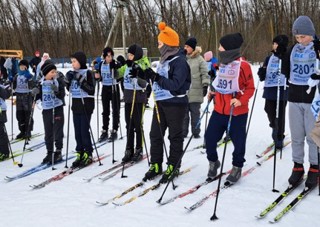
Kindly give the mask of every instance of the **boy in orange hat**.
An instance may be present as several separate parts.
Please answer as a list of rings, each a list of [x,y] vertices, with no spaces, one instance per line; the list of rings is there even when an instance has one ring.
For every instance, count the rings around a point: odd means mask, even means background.
[[[143,180],[150,180],[162,173],[164,135],[167,127],[169,131],[170,149],[167,164],[168,164],[166,172],[162,176],[159,183],[165,183],[177,176],[179,172],[180,160],[183,150],[183,136],[182,131],[183,121],[188,102],[187,91],[189,90],[191,82],[190,68],[186,60],[186,57],[182,49],[179,48],[179,38],[178,33],[161,21],[158,25],[160,32],[158,36],[158,48],[162,57],[155,73],[151,68],[146,69],[145,73],[148,79],[152,81],[152,88],[159,113],[160,120],[158,122],[156,110],[154,110],[150,134],[151,148],[151,165]]]

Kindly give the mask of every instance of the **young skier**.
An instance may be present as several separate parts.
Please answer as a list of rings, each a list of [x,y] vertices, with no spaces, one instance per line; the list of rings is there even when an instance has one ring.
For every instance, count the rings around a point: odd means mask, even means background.
[[[103,51],[103,61],[100,62],[97,67],[97,71],[95,74],[95,78],[100,80],[102,84],[102,95],[101,93],[103,110],[102,114],[103,120],[102,133],[99,139],[99,143],[100,142],[107,140],[110,142],[113,140],[117,139],[117,131],[119,126],[120,112],[120,88],[117,80],[118,78],[118,73],[117,69],[121,66],[113,59],[114,55],[114,52],[111,47],[106,47]],[[112,122],[113,126],[110,132],[110,136],[108,138],[108,131],[111,111],[110,113],[110,102],[112,107]]]
[[[150,66],[149,59],[145,56],[143,56],[143,50],[138,44],[132,44],[128,49],[128,54],[126,64],[126,68],[122,70],[124,70],[124,93],[125,111],[125,115],[127,134],[127,141],[125,153],[124,157],[122,158],[122,162],[137,161],[141,160],[143,153],[143,143],[146,141],[143,141],[143,118],[145,107],[146,101],[147,103],[146,83],[139,83],[144,81],[140,78],[145,79],[144,70]],[[136,144],[134,147],[134,141],[136,138]]]
[[[311,188],[317,186],[318,170],[317,146],[309,135],[315,124],[315,119],[311,110],[311,104],[316,92],[316,86],[309,89],[308,82],[312,74],[314,74],[316,65],[316,51],[319,50],[319,46],[318,42],[314,42],[315,30],[313,23],[308,16],[300,16],[293,22],[292,32],[297,42],[289,51],[283,60],[282,71],[285,75],[290,77],[289,84],[288,103],[289,101],[289,121],[292,143],[292,158],[294,165],[291,175],[288,180],[291,185],[296,185],[303,179],[304,173],[304,154],[305,139],[309,147],[308,151],[309,155],[309,161],[310,165],[307,178],[305,184],[306,187]]]
[[[208,158],[209,164],[208,178],[213,178],[217,175],[217,171],[220,166],[220,162],[218,158],[217,149],[217,144],[221,139],[224,133],[228,128],[229,119],[231,119],[231,123],[229,131],[229,135],[234,147],[232,164],[233,166],[231,173],[227,176],[227,181],[234,183],[240,179],[243,165],[245,161],[246,141],[246,127],[248,115],[248,110],[249,100],[252,96],[254,92],[254,82],[250,65],[243,57],[241,57],[240,49],[243,42],[243,39],[240,33],[224,35],[220,40],[219,53],[219,61],[220,59],[219,71],[215,79],[212,84],[215,90],[215,93],[211,92],[207,95],[210,100],[215,95],[214,102],[214,110],[210,118],[207,130],[205,134],[207,158]],[[230,115],[232,108],[234,108],[232,114],[232,119]]]
[[[282,149],[283,145],[284,134],[285,128],[285,109],[287,104],[288,94],[288,89],[286,86],[287,79],[284,74],[280,74],[280,77],[278,77],[279,69],[279,62],[281,57],[286,53],[288,44],[288,37],[285,35],[277,35],[273,40],[272,55],[267,57],[264,62],[263,66],[258,69],[258,74],[260,81],[264,81],[264,89],[263,98],[265,98],[265,105],[264,109],[267,114],[269,121],[269,125],[272,129],[272,137],[275,144],[276,149]],[[276,114],[278,110],[278,120],[276,120]],[[278,85],[280,90],[279,97],[278,96]],[[279,105],[277,111],[277,102],[279,99]]]
[[[35,87],[32,91],[34,95],[37,95],[36,100],[41,100],[42,108],[43,109],[42,113],[44,125],[45,135],[45,141],[47,152],[47,156],[43,159],[42,164],[52,164],[52,154],[54,163],[58,162],[62,160],[63,137],[64,117],[64,112],[63,108],[64,104],[65,90],[64,76],[61,72],[57,72],[57,68],[52,61],[48,60],[41,66],[41,71],[43,76],[39,82],[39,88]]]
[[[160,180],[160,183],[166,183],[178,175],[181,163],[179,160],[183,152],[183,121],[188,103],[187,93],[190,87],[191,79],[190,68],[188,64],[183,50],[179,48],[179,34],[163,22],[159,22],[158,27],[160,31],[158,37],[158,47],[161,57],[160,63],[158,64],[156,73],[149,67],[145,72],[148,79],[153,81],[153,90],[155,97],[156,105],[158,106],[160,122],[158,120],[156,111],[154,107],[150,136],[151,145],[150,149],[151,153],[151,166],[144,178],[145,181],[152,179],[158,175],[162,174],[164,136],[167,128],[169,132],[170,148],[167,163],[167,169]]]
[[[13,82],[13,88],[16,94],[16,117],[18,121],[18,125],[20,132],[16,137],[16,139],[27,138],[27,139],[31,137],[31,132],[33,128],[33,120],[31,114],[33,99],[31,92],[32,87],[33,88],[34,84],[32,80],[32,74],[28,71],[29,66],[28,61],[23,59],[19,63],[19,70],[18,74],[14,77]]]
[[[67,72],[65,79],[66,87],[70,92],[72,96],[72,101],[73,121],[75,134],[76,144],[77,157],[72,166],[73,168],[78,167],[82,167],[92,163],[92,151],[93,151],[91,138],[90,131],[90,122],[91,118],[94,108],[94,95],[95,91],[94,78],[92,71],[88,70],[86,64],[87,60],[84,52],[79,51],[74,53],[71,57],[71,61],[73,70]]]

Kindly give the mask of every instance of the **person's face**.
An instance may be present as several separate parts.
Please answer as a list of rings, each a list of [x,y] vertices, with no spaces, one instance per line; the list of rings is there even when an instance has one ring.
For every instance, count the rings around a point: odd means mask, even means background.
[[[295,35],[295,39],[296,39],[298,43],[302,44],[303,46],[307,46],[312,40],[313,42],[313,37],[308,35]]]
[[[273,42],[272,49],[275,51],[277,49],[278,45],[277,43]]]
[[[159,50],[162,46],[163,48],[164,43],[162,41],[158,40],[158,48]]]
[[[76,70],[80,69],[81,65],[80,67],[80,64],[76,58],[71,58],[71,63],[74,70]]]
[[[20,65],[19,67],[20,71],[23,71],[27,69],[28,68],[24,65]]]
[[[127,59],[132,61],[134,59],[134,55],[130,53],[127,54]]]
[[[112,61],[113,57],[111,54],[112,53],[107,53],[106,57],[104,59],[107,64],[108,64]]]
[[[187,55],[190,55],[193,51],[193,50],[189,45],[185,45],[184,48],[186,52]]]
[[[53,69],[47,73],[46,78],[47,79],[53,79],[56,75],[57,72],[56,69]]]
[[[220,45],[218,49],[220,52],[226,51],[225,50],[221,44]]]

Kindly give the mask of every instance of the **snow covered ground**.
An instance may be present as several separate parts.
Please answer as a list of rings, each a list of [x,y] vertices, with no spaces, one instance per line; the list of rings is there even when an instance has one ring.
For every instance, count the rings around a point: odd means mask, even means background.
[[[226,190],[221,191],[216,214],[219,219],[214,222],[210,221],[214,208],[215,196],[211,198],[199,208],[190,213],[183,207],[190,206],[204,196],[216,190],[218,182],[214,182],[202,187],[193,194],[176,200],[172,203],[162,206],[156,203],[163,191],[164,185],[127,205],[119,207],[112,204],[100,207],[95,204],[97,200],[103,201],[110,199],[141,180],[148,168],[146,160],[126,170],[127,178],[121,178],[119,174],[103,183],[97,178],[88,183],[83,180],[96,174],[112,166],[112,158],[108,157],[102,161],[103,165],[94,164],[59,181],[54,182],[39,190],[32,190],[29,185],[39,183],[50,177],[55,175],[64,170],[65,163],[56,166],[57,170],[48,169],[18,180],[8,183],[3,180],[5,176],[13,176],[39,164],[46,154],[46,150],[42,148],[24,156],[22,169],[15,165],[10,160],[0,163],[0,186],[2,194],[0,201],[1,226],[31,226],[35,227],[46,226],[166,226],[213,226],[226,227],[231,226],[246,227],[269,226],[269,221],[296,195],[303,189],[302,185],[280,205],[264,219],[258,221],[255,217],[280,194],[272,192],[273,166],[273,159],[264,163],[250,174],[242,178],[238,184]],[[255,166],[257,161],[256,154],[265,149],[271,142],[271,130],[268,126],[267,117],[264,111],[264,100],[262,99],[263,83],[260,82],[247,140],[246,164],[243,171]],[[202,149],[186,152],[183,161],[181,170],[192,167],[191,171],[175,180],[176,191],[170,185],[162,201],[183,192],[205,180],[208,166],[206,155],[201,153]],[[319,206],[320,199],[317,188],[309,194],[293,211],[288,213],[276,226],[319,226],[320,211]],[[277,159],[276,188],[281,191],[287,187],[287,180],[290,174],[292,166],[291,155],[291,144],[283,150],[283,159]],[[115,141],[115,159],[120,161],[124,153],[126,139]],[[43,132],[43,127],[41,111],[36,108],[34,113],[35,125],[33,133]],[[149,135],[152,111],[147,109],[144,116],[145,123],[144,128],[149,151]],[[205,126],[205,116],[201,124],[202,131],[200,139],[192,139],[188,151],[203,143],[203,134]],[[157,182],[156,180],[144,185],[116,201],[124,201],[137,194],[145,188]],[[234,147],[230,142],[227,146],[226,160],[224,170],[229,170],[231,166],[231,154]],[[92,117],[91,124],[94,136],[97,141],[97,107]],[[73,125],[70,121],[70,141],[69,152],[75,148]],[[112,152],[112,144],[108,144],[98,149],[100,154]],[[121,123],[122,135],[126,134],[123,110],[121,107]],[[11,110],[9,103],[7,130],[11,133]],[[13,152],[23,148],[23,141],[12,145]],[[37,137],[30,142],[30,146],[43,141],[43,137]],[[14,133],[18,134],[16,121],[14,118]],[[219,151],[221,160],[224,147],[220,147]],[[256,76],[257,66],[253,66],[253,71]],[[63,131],[67,133],[67,122]],[[166,134],[166,145],[170,146]],[[101,114],[102,107],[100,102],[99,110]],[[203,110],[206,105],[206,101],[202,105]],[[65,107],[65,116],[67,116],[67,107]],[[289,133],[288,123],[285,129]],[[99,113],[100,128],[102,123]],[[61,69],[64,73],[69,69]],[[65,153],[66,142],[65,138],[64,149]],[[254,83],[258,83],[257,76]],[[186,145],[190,137],[185,140]],[[19,156],[16,161],[21,161]]]

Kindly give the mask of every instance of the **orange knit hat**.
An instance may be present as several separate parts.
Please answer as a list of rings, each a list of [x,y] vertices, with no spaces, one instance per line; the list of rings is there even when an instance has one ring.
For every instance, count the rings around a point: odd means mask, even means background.
[[[158,25],[159,31],[160,29],[160,33],[158,36],[158,40],[159,40],[165,44],[169,46],[171,46],[175,47],[179,46],[179,37],[176,31],[175,31],[171,28],[168,26],[167,26],[165,22],[160,22]]]

